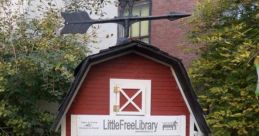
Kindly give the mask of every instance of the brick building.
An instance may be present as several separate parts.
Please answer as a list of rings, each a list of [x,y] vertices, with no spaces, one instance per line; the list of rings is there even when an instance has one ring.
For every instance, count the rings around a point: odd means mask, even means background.
[[[139,39],[145,42],[158,47],[162,50],[176,57],[181,58],[185,66],[188,66],[196,55],[195,47],[190,45],[187,38],[187,33],[190,29],[190,26],[188,24],[188,18],[182,19],[170,22],[171,21],[166,20],[150,21],[152,22],[145,21],[138,23],[133,24],[130,35],[133,39]],[[192,14],[195,8],[197,0],[135,0],[134,7],[132,13],[133,16],[138,15],[138,16],[159,15],[164,15],[173,12],[187,13]],[[128,15],[127,10],[122,14],[119,9],[119,15]],[[118,32],[118,37],[121,37],[122,35],[120,32],[120,26]]]
[[[151,44],[156,45],[162,50],[163,50],[176,57],[181,58],[186,67],[187,66],[188,66],[196,55],[195,47],[190,45],[187,38],[187,33],[189,30],[188,22],[188,18],[183,18],[185,19],[177,20],[172,22],[164,20],[151,22]],[[152,15],[155,15],[164,14],[171,11],[181,12],[186,13],[190,13],[190,14],[194,11],[197,0],[152,0],[153,4],[152,5]]]
[[[167,20],[151,21],[144,21],[135,23],[131,26],[129,35],[132,41],[117,45],[100,51],[99,53],[88,56],[75,70],[75,79],[72,84],[68,93],[60,107],[57,117],[52,127],[56,131],[61,127],[61,136],[125,136],[169,136],[173,135],[186,136],[208,136],[210,131],[204,117],[203,112],[197,100],[195,93],[192,88],[189,78],[185,69],[190,63],[195,56],[195,52],[186,52],[192,50],[186,38],[189,27],[187,24],[188,19],[181,19],[176,21],[171,22]],[[123,9],[118,9],[118,16],[126,16],[131,15],[136,16],[164,15],[170,12],[192,13],[195,7],[195,0],[135,0],[132,11],[126,7]],[[117,34],[118,42],[123,36],[123,29],[119,25],[117,28]],[[141,41],[134,41],[136,39]]]

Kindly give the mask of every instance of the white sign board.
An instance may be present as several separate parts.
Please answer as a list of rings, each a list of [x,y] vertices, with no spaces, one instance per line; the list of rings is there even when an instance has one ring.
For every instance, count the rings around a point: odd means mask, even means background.
[[[185,136],[186,128],[186,118],[184,115],[180,116],[118,116],[98,115],[71,115],[71,136]]]

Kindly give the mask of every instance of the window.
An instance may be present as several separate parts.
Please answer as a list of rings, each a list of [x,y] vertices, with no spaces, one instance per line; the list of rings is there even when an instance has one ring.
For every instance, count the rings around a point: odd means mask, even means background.
[[[131,25],[129,34],[130,38],[135,39],[137,39],[147,43],[149,43],[150,39],[150,31],[149,33],[150,27],[150,21],[140,21],[142,22],[137,22]],[[136,16],[150,16],[150,2],[151,4],[150,0],[135,0],[134,3],[132,10],[132,12],[131,14],[129,8],[126,8],[122,11],[125,13],[119,13],[120,16],[131,16],[129,15]],[[119,33],[118,31],[119,38],[122,37],[124,32],[122,26],[119,26]]]
[[[150,104],[151,98],[150,100],[151,94],[151,81],[149,80],[142,80],[122,79],[110,79],[110,114],[113,115],[150,115]]]

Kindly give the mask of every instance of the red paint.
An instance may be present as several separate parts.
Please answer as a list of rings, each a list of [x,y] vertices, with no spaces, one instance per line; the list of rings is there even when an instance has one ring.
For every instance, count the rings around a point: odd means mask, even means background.
[[[66,121],[66,132],[67,136],[70,136],[70,115],[73,114],[105,115],[109,115],[109,88],[110,78],[134,79],[138,79],[151,80],[151,115],[186,115],[187,119],[187,125],[186,134],[189,135],[189,112],[185,103],[182,97],[179,89],[169,67],[160,64],[154,61],[135,54],[130,54],[111,60],[95,65],[91,68],[83,83],[70,108],[67,114]]]
[[[142,93],[141,93],[137,95],[133,100],[133,101],[141,110],[142,106]],[[134,95],[140,90],[138,89],[123,89],[127,96],[130,98]],[[130,103],[121,111],[138,111],[138,109],[137,109],[133,106],[134,105]],[[120,109],[123,105],[124,106],[125,103],[128,102],[128,101],[122,93],[120,93]]]

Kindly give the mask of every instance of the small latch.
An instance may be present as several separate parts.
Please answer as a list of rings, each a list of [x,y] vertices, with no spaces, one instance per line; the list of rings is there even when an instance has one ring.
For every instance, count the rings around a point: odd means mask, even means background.
[[[120,92],[120,88],[116,85],[114,88],[114,93],[119,93]]]
[[[119,105],[114,105],[113,108],[114,113],[115,112],[119,112]]]

